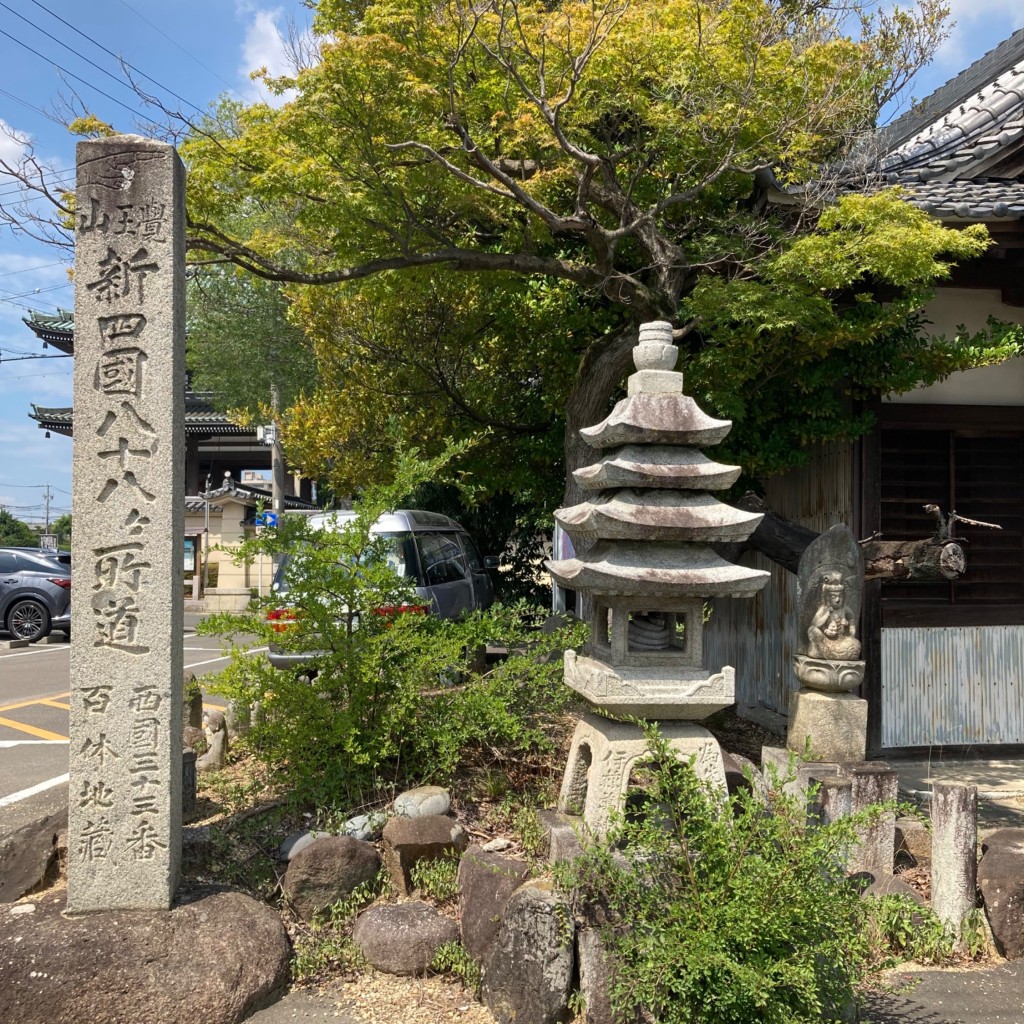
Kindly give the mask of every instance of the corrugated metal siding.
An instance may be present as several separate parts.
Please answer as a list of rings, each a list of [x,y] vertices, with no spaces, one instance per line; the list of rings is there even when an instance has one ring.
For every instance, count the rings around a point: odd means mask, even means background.
[[[882,629],[882,746],[888,748],[949,744],[1024,744],[1024,626],[1004,626]]]
[[[746,556],[742,563],[773,572],[771,582],[753,599],[720,599],[712,602],[712,613],[705,632],[705,665],[714,668],[732,664],[736,670],[736,698],[738,703],[764,706],[784,714],[788,711],[789,693],[795,684],[790,663],[796,644],[795,610],[796,577],[757,553]],[[769,482],[766,495],[768,506],[778,514],[820,533],[841,521],[852,526],[854,499],[852,445],[835,444],[817,450],[808,465]]]

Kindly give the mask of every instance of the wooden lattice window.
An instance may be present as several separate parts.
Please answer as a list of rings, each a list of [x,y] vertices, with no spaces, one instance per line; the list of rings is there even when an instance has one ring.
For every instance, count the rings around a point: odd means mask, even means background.
[[[890,583],[882,587],[883,609],[966,608],[964,617],[950,616],[944,622],[985,623],[984,608],[1003,610],[988,622],[1024,621],[1024,410],[986,409],[971,407],[906,406],[884,418],[880,438],[880,528],[885,539],[921,539],[935,532],[936,521],[922,506],[935,503],[947,514],[954,509],[961,515],[1001,526],[999,531],[957,523],[952,530],[963,542],[967,563],[967,573],[955,582]]]

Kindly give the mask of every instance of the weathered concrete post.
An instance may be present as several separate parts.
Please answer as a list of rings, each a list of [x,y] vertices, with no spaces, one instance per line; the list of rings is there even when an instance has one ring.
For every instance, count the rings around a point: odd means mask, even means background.
[[[977,868],[977,787],[956,783],[933,783],[931,807],[932,837],[932,908],[950,933],[960,939],[963,917],[976,906]]]
[[[68,911],[169,908],[177,886],[181,854],[183,535],[184,495],[184,170],[172,146],[139,137],[117,136],[79,143],[77,148],[73,547],[76,580],[72,602],[69,864]]]

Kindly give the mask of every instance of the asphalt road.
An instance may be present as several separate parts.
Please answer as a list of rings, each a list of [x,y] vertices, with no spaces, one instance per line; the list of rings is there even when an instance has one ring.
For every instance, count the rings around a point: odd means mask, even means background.
[[[61,806],[67,799],[69,693],[70,689],[70,642],[61,634],[55,634],[53,643],[38,643],[25,648],[0,651],[0,836]],[[218,670],[226,664],[217,637],[196,637],[193,624],[186,626],[183,637],[184,665],[198,676]],[[207,703],[220,706],[219,698],[208,698]]]

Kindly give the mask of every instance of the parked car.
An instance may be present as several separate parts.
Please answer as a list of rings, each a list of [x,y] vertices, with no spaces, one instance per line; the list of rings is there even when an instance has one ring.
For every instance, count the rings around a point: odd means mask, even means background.
[[[0,625],[15,638],[36,641],[48,635],[54,629],[70,634],[71,552],[34,549],[26,547],[1,547],[0,552]]]
[[[371,529],[371,536],[388,540],[386,558],[396,573],[412,578],[420,602],[410,608],[452,619],[476,610],[487,610],[494,602],[494,586],[487,571],[491,561],[482,559],[465,529],[449,517],[436,513],[413,510],[397,510],[380,518]],[[289,577],[294,563],[286,556],[279,565],[271,590],[281,598],[281,607],[270,611],[267,617],[273,622],[281,622],[282,629],[295,612],[288,605]],[[356,512],[343,511],[312,515],[308,521],[314,529],[339,530],[356,518]],[[311,657],[308,652],[287,651],[272,643],[267,656],[275,668],[289,668],[304,664]]]

